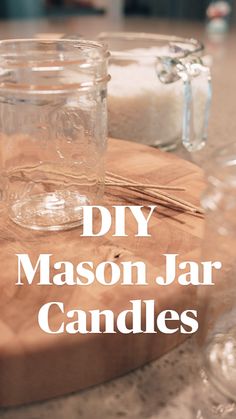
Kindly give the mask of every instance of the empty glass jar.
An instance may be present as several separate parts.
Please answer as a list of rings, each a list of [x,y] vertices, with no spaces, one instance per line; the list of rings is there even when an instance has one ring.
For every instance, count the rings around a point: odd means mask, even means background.
[[[106,148],[107,111],[106,104],[108,74],[107,69],[108,52],[104,46],[96,42],[70,39],[54,40],[41,40],[33,39],[0,41],[0,183],[2,190],[2,199],[6,203],[10,218],[19,225],[36,230],[63,230],[82,224],[81,206],[97,203],[103,194],[104,171],[104,155]]]

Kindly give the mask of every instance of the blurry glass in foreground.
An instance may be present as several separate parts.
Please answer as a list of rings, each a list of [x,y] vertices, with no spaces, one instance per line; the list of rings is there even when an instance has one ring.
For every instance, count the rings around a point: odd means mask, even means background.
[[[215,270],[213,275],[214,285],[205,287],[199,287],[199,302],[201,309],[199,341],[201,356],[201,368],[199,380],[195,387],[194,403],[196,407],[195,418],[200,419],[225,418],[236,418],[236,412],[236,283],[236,151],[236,147],[233,145],[228,148],[223,149],[218,153],[209,169],[208,182],[209,186],[203,199],[203,205],[206,211],[206,227],[202,260],[219,261],[223,264],[221,270]]]

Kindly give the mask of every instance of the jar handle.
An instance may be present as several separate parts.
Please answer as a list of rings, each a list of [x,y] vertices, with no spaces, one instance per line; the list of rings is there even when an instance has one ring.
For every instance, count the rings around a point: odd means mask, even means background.
[[[212,97],[212,90],[211,73],[209,67],[205,66],[200,62],[187,63],[185,66],[186,70],[181,72],[180,76],[183,81],[184,91],[183,119],[182,132],[182,142],[185,148],[190,152],[198,151],[204,147],[207,141],[209,116]],[[198,91],[194,96],[192,87],[193,79],[197,76],[202,77],[206,85],[206,96],[202,115],[203,121],[199,130],[196,127],[195,103],[197,100]]]
[[[163,83],[166,84],[172,83],[182,78],[184,91],[183,117],[182,130],[182,142],[185,148],[190,152],[197,151],[204,147],[207,140],[207,133],[212,94],[211,73],[209,67],[205,66],[199,57],[195,57],[179,59],[167,57],[159,57],[156,61],[156,69],[159,80]],[[207,88],[206,98],[204,106],[203,117],[203,123],[201,129],[197,131],[195,125],[195,109],[194,104],[196,100],[193,94],[193,87],[192,85],[193,79],[198,76],[202,76],[205,80]]]

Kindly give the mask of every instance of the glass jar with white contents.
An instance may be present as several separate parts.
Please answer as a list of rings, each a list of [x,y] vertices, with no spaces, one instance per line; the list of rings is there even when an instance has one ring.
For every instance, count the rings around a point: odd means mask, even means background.
[[[175,149],[181,141],[189,151],[197,150],[203,147],[207,138],[207,130],[211,93],[211,80],[209,68],[203,64],[201,57],[204,49],[202,44],[195,40],[154,34],[136,33],[112,33],[101,33],[98,38],[108,45],[111,55],[109,63],[109,72],[111,76],[108,92],[109,135],[113,137],[135,141],[167,150]]]

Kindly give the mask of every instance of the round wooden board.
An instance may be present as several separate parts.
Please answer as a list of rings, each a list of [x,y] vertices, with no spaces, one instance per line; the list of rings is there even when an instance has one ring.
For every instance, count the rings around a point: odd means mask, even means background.
[[[40,330],[37,320],[38,311],[45,302],[58,301],[64,302],[66,311],[73,309],[89,310],[94,309],[112,309],[116,316],[124,309],[130,308],[130,300],[139,299],[143,300],[156,299],[156,314],[165,309],[175,309],[180,312],[188,308],[193,309],[196,289],[189,287],[182,287],[176,283],[167,287],[158,287],[154,282],[154,278],[163,272],[165,261],[163,253],[179,253],[179,260],[196,260],[199,256],[200,240],[202,235],[203,219],[159,206],[150,223],[151,238],[135,238],[136,225],[130,213],[127,212],[127,227],[128,237],[112,237],[113,231],[100,238],[92,238],[80,237],[81,230],[77,229],[65,232],[45,234],[24,230],[1,216],[0,241],[1,280],[0,285],[0,406],[14,405],[46,399],[82,389],[119,376],[160,356],[181,342],[187,336],[178,334],[169,335],[159,334],[104,334],[48,335]],[[90,260],[96,264],[106,260],[113,261],[118,264],[123,261],[143,261],[147,264],[149,286],[121,286],[105,287],[96,283],[88,287],[74,286],[39,286],[34,283],[32,285],[16,286],[17,272],[17,253],[27,253],[35,264],[40,253],[52,253],[52,265],[57,261],[71,261],[76,265],[82,261]],[[175,195],[199,205],[199,197],[204,185],[202,171],[192,164],[176,157],[139,144],[116,140],[109,140],[107,163],[107,169],[135,180],[186,187],[186,192],[175,192]],[[121,190],[114,192],[107,188],[104,205],[107,207],[127,203]],[[63,317],[55,311],[50,316],[51,325],[57,329]],[[151,203],[137,199],[127,204],[134,205],[147,205]]]

